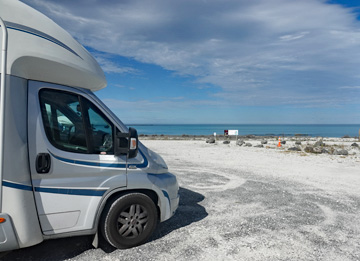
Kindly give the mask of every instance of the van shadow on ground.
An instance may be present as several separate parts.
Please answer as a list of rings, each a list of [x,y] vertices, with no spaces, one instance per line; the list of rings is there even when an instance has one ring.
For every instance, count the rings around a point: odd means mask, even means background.
[[[0,260],[20,260],[18,261],[27,260],[53,260],[55,261],[68,259],[76,256],[88,250],[93,248],[92,244],[93,236],[81,236],[75,237],[49,240],[45,241],[40,244],[30,247],[12,251],[7,253],[0,253]]]
[[[52,260],[52,261],[69,259],[77,256],[88,250],[93,249],[92,242],[94,236],[80,236],[78,237],[64,238],[45,241],[38,245],[27,248],[11,251],[6,253],[0,253],[0,260]],[[208,215],[204,207],[198,204],[200,202],[206,198],[203,195],[181,187],[179,191],[180,197],[179,207],[175,215],[167,221],[159,224],[150,240],[151,241],[159,239],[165,236],[173,231],[186,226],[203,219]],[[103,243],[101,245],[102,250],[107,253],[110,253],[117,249]]]
[[[203,206],[197,204],[205,199],[203,195],[185,188],[180,188],[179,192],[180,196],[180,202],[177,211],[174,216],[170,219],[158,225],[157,229],[150,240],[156,240],[180,228],[185,227],[193,223],[201,220],[208,216],[208,214]]]

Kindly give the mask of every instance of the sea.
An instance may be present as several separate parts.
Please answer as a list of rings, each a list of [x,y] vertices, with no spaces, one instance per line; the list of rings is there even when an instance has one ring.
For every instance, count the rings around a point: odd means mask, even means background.
[[[326,137],[342,137],[346,136],[353,137],[359,137],[360,124],[129,124],[128,127],[133,127],[137,129],[138,134],[149,135],[214,135],[215,132],[218,135],[223,135],[225,130],[238,130],[239,135],[273,136],[295,136]]]

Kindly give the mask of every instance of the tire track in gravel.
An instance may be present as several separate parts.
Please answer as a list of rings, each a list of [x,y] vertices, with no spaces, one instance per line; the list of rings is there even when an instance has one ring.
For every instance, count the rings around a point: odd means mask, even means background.
[[[205,169],[188,164],[178,165],[174,168],[183,186],[203,194],[205,198],[203,205],[209,215],[198,225],[205,228],[208,237],[204,238],[199,256],[210,258],[214,253],[206,255],[208,249],[215,248],[220,251],[220,256],[243,254],[249,258],[261,259],[254,251],[259,251],[267,257],[277,258],[276,252],[280,251],[282,256],[291,259],[295,257],[300,259],[307,260],[311,257],[316,258],[339,258],[352,260],[360,255],[358,245],[360,241],[359,228],[351,223],[354,218],[359,217],[358,198],[328,194],[326,191],[299,183],[265,177],[252,173],[238,173],[231,169]],[[215,227],[216,231],[207,230],[206,227]],[[353,251],[348,251],[349,247]]]

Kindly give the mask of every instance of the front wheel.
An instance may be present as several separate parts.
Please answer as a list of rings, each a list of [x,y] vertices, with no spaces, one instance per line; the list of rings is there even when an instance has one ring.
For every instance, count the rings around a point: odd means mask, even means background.
[[[148,240],[148,239],[156,228],[158,216],[156,207],[153,201],[147,196],[140,193],[133,193],[131,194],[127,194],[116,199],[109,207],[104,214],[105,215],[101,227],[102,233],[106,240],[112,245],[117,248],[130,248],[141,244]]]

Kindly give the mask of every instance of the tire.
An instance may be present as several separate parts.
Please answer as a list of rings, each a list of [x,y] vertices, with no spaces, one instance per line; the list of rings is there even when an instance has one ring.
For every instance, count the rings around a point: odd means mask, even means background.
[[[147,241],[152,234],[156,227],[158,219],[157,209],[153,201],[146,195],[139,193],[132,193],[121,196],[117,199],[105,209],[103,220],[100,225],[104,238],[113,246],[120,249],[131,248],[142,244]]]

